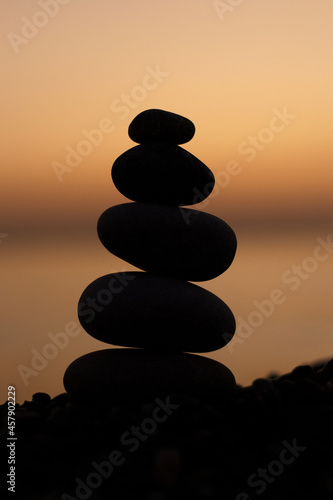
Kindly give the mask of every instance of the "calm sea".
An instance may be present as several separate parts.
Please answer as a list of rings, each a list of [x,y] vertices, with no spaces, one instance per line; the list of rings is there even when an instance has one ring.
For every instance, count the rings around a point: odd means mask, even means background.
[[[333,313],[331,289],[333,266],[333,249],[329,247],[330,238],[327,231],[308,230],[296,233],[286,232],[259,231],[251,234],[245,231],[238,233],[238,250],[232,266],[222,275],[214,280],[196,284],[213,292],[228,304],[234,313],[238,326],[234,340],[221,350],[204,355],[226,364],[234,373],[239,384],[249,385],[255,378],[265,376],[273,372],[282,373],[301,363],[309,363],[333,357]],[[84,288],[97,277],[114,272],[135,269],[121,260],[110,255],[96,238],[91,244],[91,236],[73,239],[69,236],[50,239],[42,238],[33,242],[9,236],[1,242],[0,251],[4,265],[1,288],[2,325],[1,346],[3,360],[1,364],[1,401],[6,401],[7,385],[16,385],[18,403],[30,398],[34,392],[45,391],[53,396],[63,391],[62,378],[66,367],[77,357],[91,351],[107,348],[107,344],[95,340],[78,327],[76,312],[77,302]],[[54,334],[64,332],[62,348],[54,346]],[[72,328],[76,335],[70,336],[65,332]],[[48,354],[49,359],[42,358],[43,352]]]

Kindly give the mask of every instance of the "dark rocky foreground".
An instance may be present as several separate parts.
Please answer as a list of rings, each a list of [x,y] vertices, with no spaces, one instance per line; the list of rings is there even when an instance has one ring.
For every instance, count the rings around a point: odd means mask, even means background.
[[[31,400],[16,406],[16,493],[11,497],[30,500],[81,499],[141,499],[158,500],[179,499],[244,500],[253,499],[292,500],[296,499],[331,500],[333,495],[333,359],[324,365],[299,366],[290,373],[256,380],[248,387],[237,387],[231,394],[209,402],[172,394],[147,402],[115,405],[110,398],[105,406],[95,406],[72,402],[66,393],[52,399],[45,393],[36,393]],[[0,436],[3,463],[7,461],[7,402],[1,406],[2,428]],[[9,468],[6,464],[1,469],[2,474]]]

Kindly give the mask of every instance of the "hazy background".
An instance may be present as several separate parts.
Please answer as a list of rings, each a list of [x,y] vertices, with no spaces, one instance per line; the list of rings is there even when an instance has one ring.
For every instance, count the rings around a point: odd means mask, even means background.
[[[46,391],[53,396],[63,391],[62,376],[69,363],[81,354],[109,347],[81,331],[62,349],[46,351],[55,356],[23,381],[17,367],[32,369],[34,353],[41,353],[50,342],[50,334],[62,333],[70,321],[77,323],[76,308],[81,291],[96,277],[112,272],[135,268],[109,254],[96,237],[96,225],[99,215],[109,206],[128,201],[112,186],[110,171],[113,162],[121,153],[135,145],[127,136],[128,125],[138,113],[147,108],[162,108],[187,116],[197,125],[193,140],[183,146],[209,166],[217,177],[216,189],[200,209],[223,218],[235,230],[240,244],[233,264],[226,273],[212,281],[198,284],[214,292],[230,306],[237,318],[255,320],[256,307],[278,288],[285,299],[241,342],[207,355],[231,367],[239,383],[245,384],[272,371],[284,372],[297,365],[333,356],[331,285],[333,255],[321,249],[321,263],[312,258],[320,237],[326,241],[332,233],[333,29],[333,4],[331,0],[257,0],[219,3],[209,0],[138,1],[82,0],[1,1],[1,102],[2,126],[0,255],[2,260],[1,301],[1,402],[7,399],[7,385],[16,385],[18,402],[31,398],[33,392]],[[90,131],[102,125],[109,128],[94,138],[95,144],[85,142]],[[292,283],[295,266],[301,266],[302,277]],[[284,120],[271,119],[284,112]]]

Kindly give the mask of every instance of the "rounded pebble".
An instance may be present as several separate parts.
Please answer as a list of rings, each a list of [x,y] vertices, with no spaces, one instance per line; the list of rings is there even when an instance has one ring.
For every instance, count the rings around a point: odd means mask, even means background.
[[[129,136],[134,142],[141,144],[142,143],[162,141],[177,144],[185,143],[191,140],[195,133],[195,126],[190,120],[178,114],[163,110],[157,109],[150,109],[142,112],[135,117],[129,126],[128,132]]]
[[[140,269],[147,271],[175,277],[190,281],[204,281],[212,279],[225,272],[231,264],[235,255],[237,244],[235,233],[226,222],[210,214],[195,210],[141,203],[127,203],[110,207],[100,216],[97,227],[98,235],[102,243],[110,252]]]
[[[314,375],[313,368],[309,365],[299,365],[293,369],[290,375],[290,378],[294,380],[294,379],[305,378],[310,378]]]
[[[51,399],[50,395],[46,393],[41,392],[37,392],[39,393],[35,393],[32,397],[32,400],[38,403],[45,404],[43,405],[47,405],[50,403]]]
[[[275,388],[274,387],[272,383],[269,379],[262,378],[258,378],[254,380],[252,384],[253,389],[257,391],[271,391]]]
[[[160,398],[165,402],[165,397],[175,394],[191,396],[201,399],[217,398],[235,388],[235,380],[233,374],[226,366],[214,360],[204,357],[190,354],[153,352],[139,349],[106,349],[87,354],[77,359],[69,365],[64,375],[64,387],[74,401],[96,402],[102,405],[112,404],[116,402],[151,401]]]
[[[112,344],[128,347],[139,347],[154,350],[172,350],[194,352],[207,352],[219,349],[230,341],[235,331],[235,319],[230,309],[222,300],[212,293],[194,284],[173,278],[140,272],[128,272],[111,274],[98,278],[85,289],[79,301],[78,314],[81,325],[93,338]]]
[[[188,151],[176,145],[160,143],[136,146],[128,150],[117,158],[112,166],[111,175],[116,188],[126,197],[134,201],[172,205],[191,205],[200,202],[209,196],[215,184],[215,179],[211,170],[202,162]]]

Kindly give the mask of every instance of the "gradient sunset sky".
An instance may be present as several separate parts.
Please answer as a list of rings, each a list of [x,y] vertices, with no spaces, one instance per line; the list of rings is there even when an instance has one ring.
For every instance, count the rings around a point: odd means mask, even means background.
[[[329,0],[250,0],[233,7],[227,1],[183,0],[171,1],[153,0],[117,2],[106,0],[62,0],[61,5],[52,1],[17,0],[2,6],[1,45],[2,69],[1,87],[2,105],[2,180],[1,184],[2,232],[58,226],[75,228],[95,219],[96,210],[109,199],[116,203],[124,200],[109,181],[109,170],[116,157],[134,144],[127,136],[128,123],[142,110],[155,107],[177,112],[193,120],[196,126],[196,136],[185,147],[209,166],[218,177],[219,200],[211,198],[211,209],[241,218],[278,216],[324,217],[333,209],[332,187],[333,71],[333,3]],[[81,145],[88,138],[84,135],[102,124],[106,127],[100,141],[95,135],[95,145]],[[82,154],[71,162],[67,152],[74,150]],[[231,161],[235,166],[233,175],[226,174]],[[276,113],[285,114],[284,121],[273,119]]]
[[[100,275],[129,268],[119,259],[111,259],[96,237],[96,220],[107,207],[128,201],[114,188],[109,170],[117,157],[135,144],[127,136],[128,125],[137,114],[148,108],[162,108],[182,115],[194,121],[197,133],[184,147],[211,168],[217,180],[213,194],[197,208],[225,219],[235,231],[240,243],[235,263],[225,275],[202,285],[224,299],[237,315],[246,316],[253,308],[253,299],[261,300],[281,284],[281,275],[293,265],[312,255],[318,236],[325,238],[332,232],[333,210],[333,0],[246,0],[242,1],[184,0],[56,0],[13,0],[1,3],[1,138],[1,197],[0,252],[6,266],[1,288],[3,312],[1,345],[5,361],[0,370],[4,384],[11,383],[20,387],[25,398],[38,390],[59,392],[64,368],[79,354],[108,347],[82,334],[78,343],[73,342],[40,377],[24,387],[15,367],[20,363],[29,365],[33,347],[40,351],[48,340],[47,332],[62,331],[66,323],[76,320],[76,303],[85,286]],[[248,381],[275,366],[283,369],[313,356],[328,355],[331,345],[332,308],[330,303],[332,270],[331,257],[287,302],[287,306],[264,324],[262,338],[258,334],[226,364]],[[310,226],[314,233],[304,239],[297,233]],[[260,256],[256,238],[251,240],[253,232],[261,232]],[[279,340],[280,329],[288,336],[288,341]],[[265,248],[267,230],[274,235]],[[316,335],[319,324],[323,336]]]

